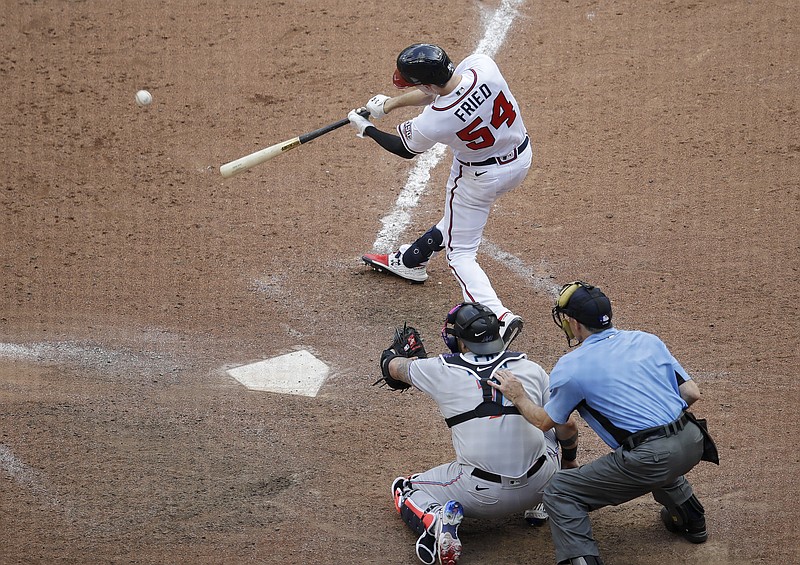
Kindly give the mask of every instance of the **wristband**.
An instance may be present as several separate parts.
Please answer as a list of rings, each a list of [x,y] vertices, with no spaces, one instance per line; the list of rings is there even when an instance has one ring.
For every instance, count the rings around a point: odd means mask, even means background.
[[[563,449],[566,445],[570,445],[576,443],[577,443],[578,437],[578,433],[577,431],[574,435],[569,438],[565,439],[558,439],[558,442],[561,446]]]

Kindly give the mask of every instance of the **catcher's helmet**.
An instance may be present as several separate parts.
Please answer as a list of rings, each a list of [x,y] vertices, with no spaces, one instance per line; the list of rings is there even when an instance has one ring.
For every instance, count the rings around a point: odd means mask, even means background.
[[[420,85],[433,85],[442,86],[446,84],[453,74],[455,67],[445,52],[441,47],[431,44],[420,43],[412,45],[404,49],[398,56],[393,81],[396,87],[403,88]]]
[[[474,354],[489,355],[500,353],[504,347],[504,343],[500,334],[500,326],[497,316],[487,307],[479,303],[471,302],[465,302],[453,308],[447,316],[442,332],[443,339],[448,348],[455,353],[459,352],[457,338],[461,339]]]

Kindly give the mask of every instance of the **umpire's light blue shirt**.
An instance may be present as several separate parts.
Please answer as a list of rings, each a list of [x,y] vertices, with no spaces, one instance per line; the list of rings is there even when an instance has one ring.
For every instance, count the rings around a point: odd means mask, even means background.
[[[606,418],[616,427],[633,432],[668,423],[676,419],[687,406],[679,393],[676,372],[684,381],[691,378],[656,335],[640,331],[625,331],[612,328],[589,336],[579,347],[560,358],[550,374],[550,399],[544,407],[551,419],[558,423],[564,423],[576,408],[581,416],[610,447],[616,448],[620,445],[587,409],[587,405]]]

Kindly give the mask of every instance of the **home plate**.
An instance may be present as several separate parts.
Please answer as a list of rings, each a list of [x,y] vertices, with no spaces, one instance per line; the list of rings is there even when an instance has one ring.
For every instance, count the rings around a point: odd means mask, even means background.
[[[225,371],[250,390],[264,391],[315,397],[328,375],[329,369],[327,365],[319,360],[306,350],[302,350],[229,370]]]

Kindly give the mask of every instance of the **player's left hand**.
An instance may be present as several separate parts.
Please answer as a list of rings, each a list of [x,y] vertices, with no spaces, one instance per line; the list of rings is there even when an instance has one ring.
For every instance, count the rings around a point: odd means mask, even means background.
[[[370,121],[359,113],[365,111],[364,107],[358,109],[354,109],[349,112],[347,117],[351,125],[355,128],[358,133],[358,137],[363,137],[364,132],[366,128],[372,125]]]
[[[369,112],[372,118],[379,119],[386,116],[385,103],[389,98],[388,96],[381,94],[377,94],[370,99],[366,105],[366,108]]]
[[[427,358],[427,354],[420,333],[413,327],[405,323],[402,329],[396,329],[392,342],[387,349],[382,352],[380,360],[380,365],[382,376],[375,384],[384,383],[393,389],[398,390],[405,390],[411,386],[407,383],[392,377],[389,365],[394,357],[404,357],[410,359]]]

